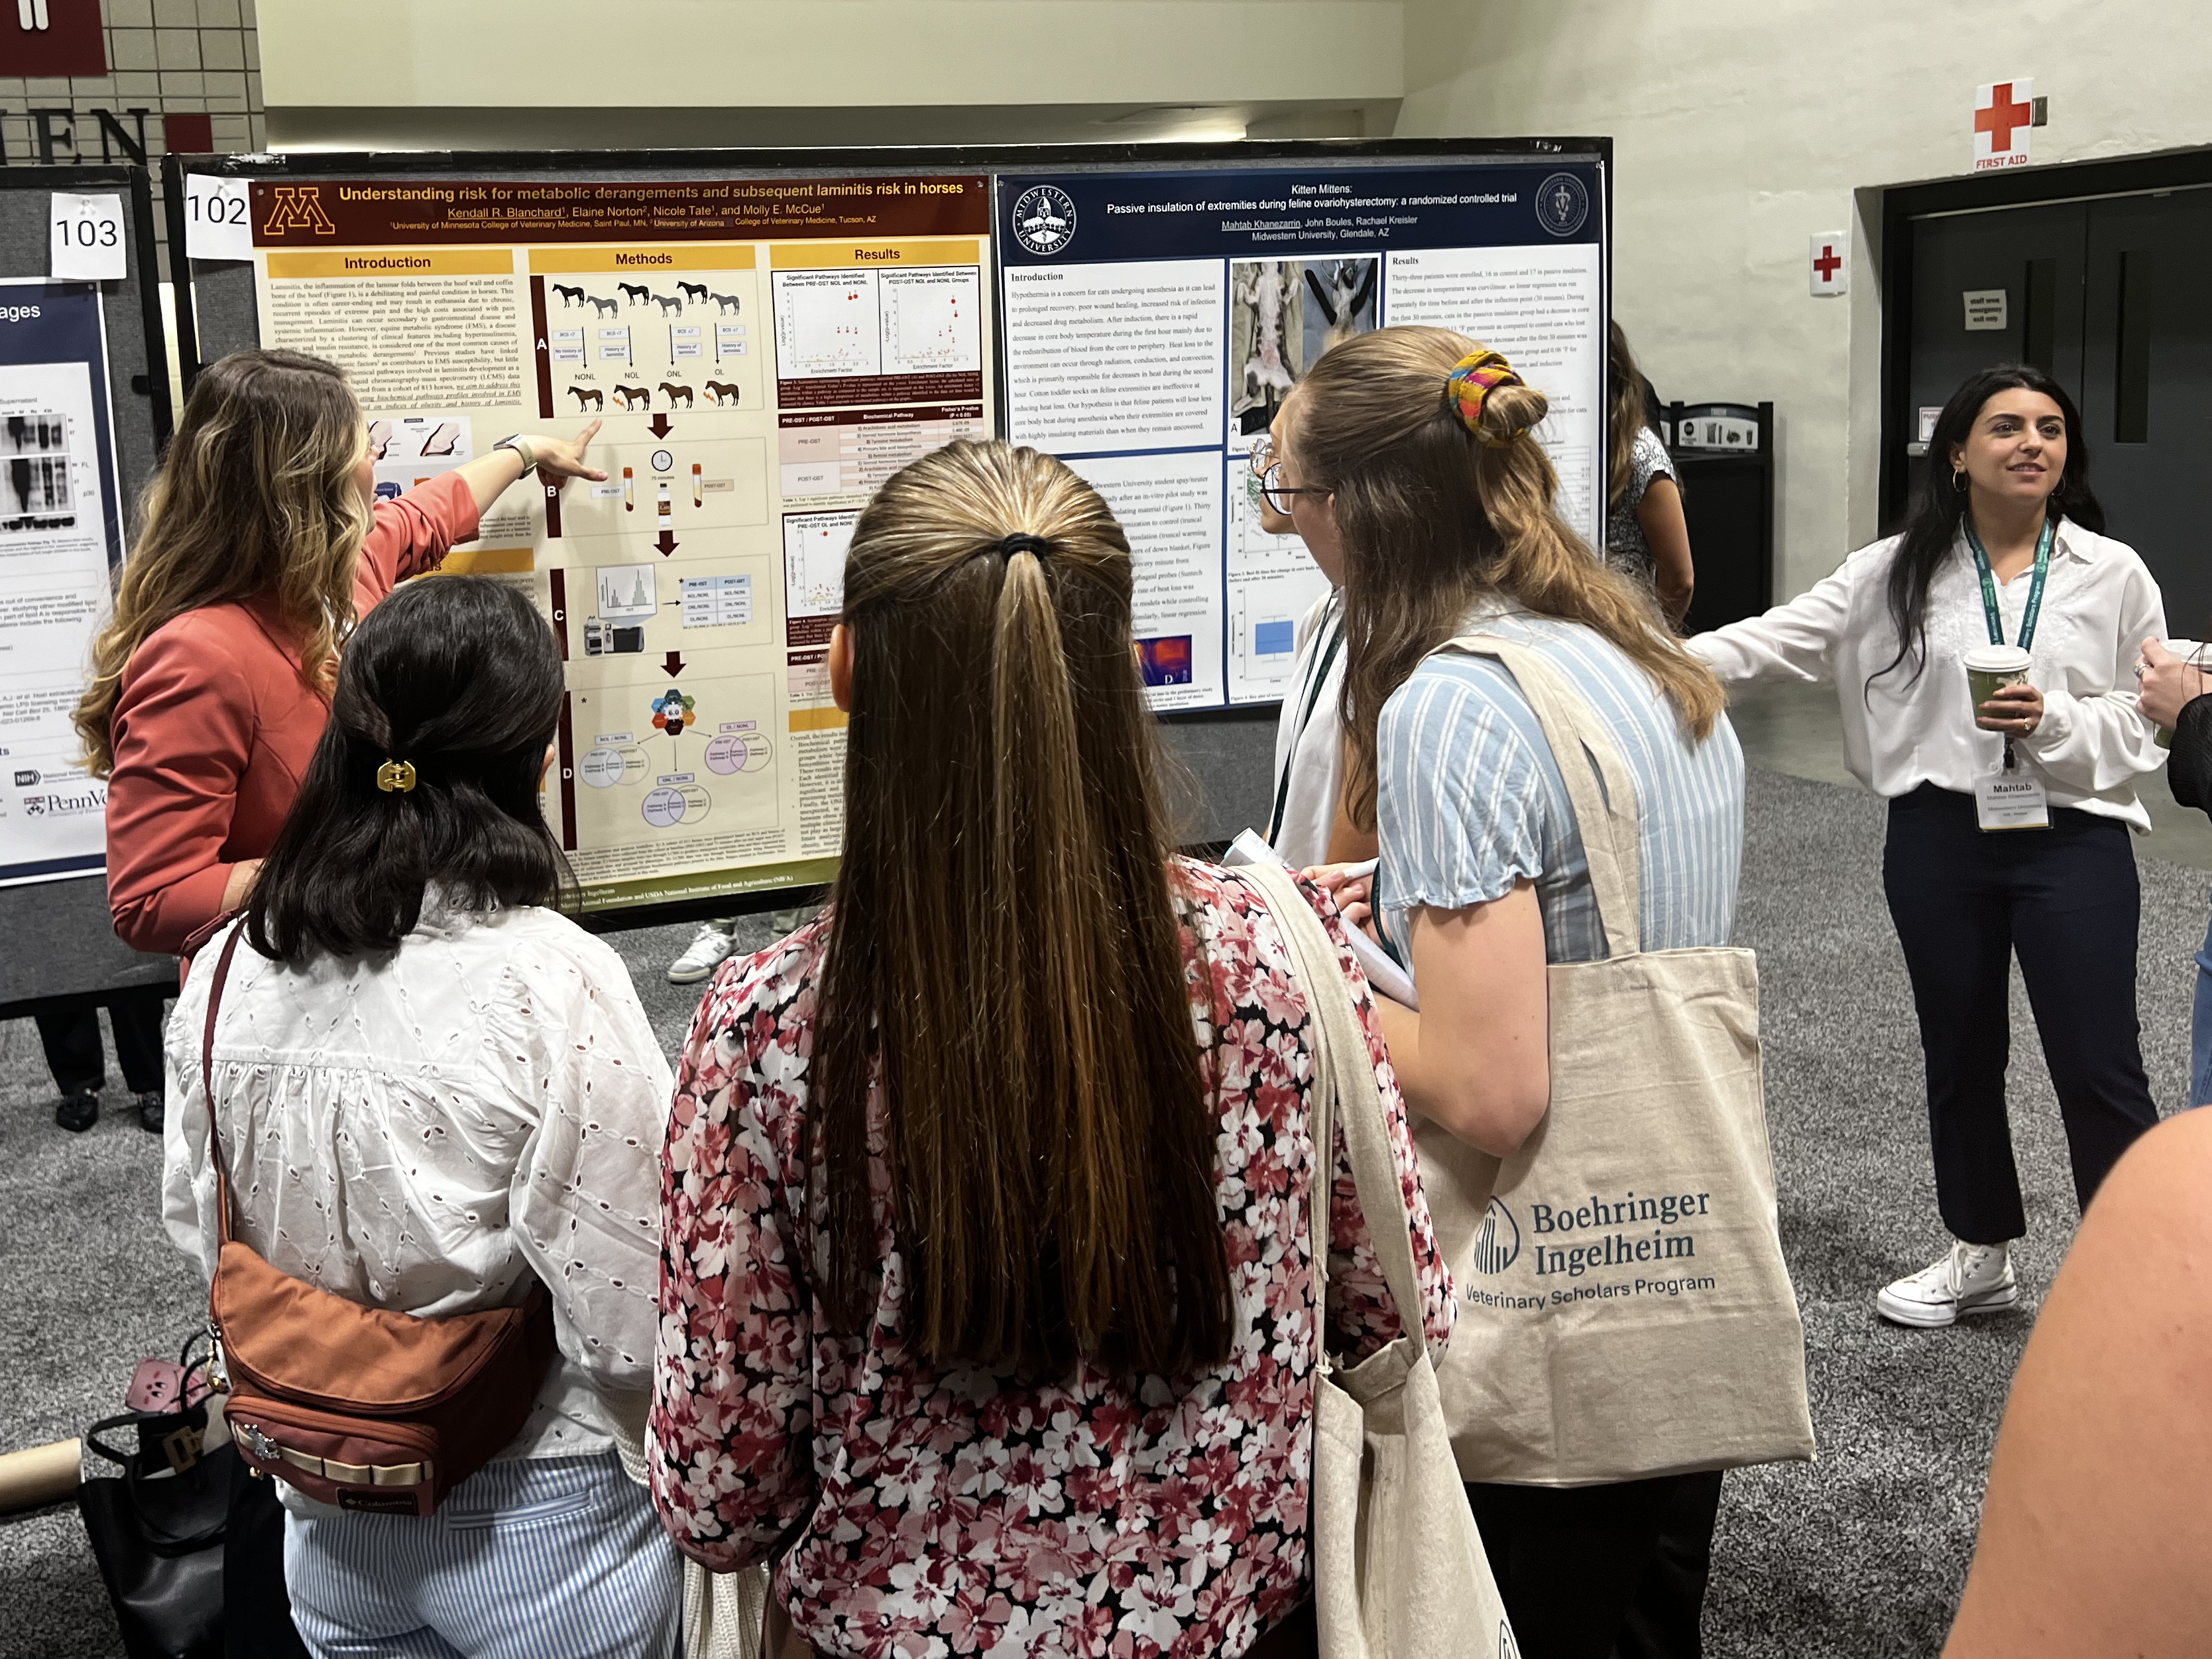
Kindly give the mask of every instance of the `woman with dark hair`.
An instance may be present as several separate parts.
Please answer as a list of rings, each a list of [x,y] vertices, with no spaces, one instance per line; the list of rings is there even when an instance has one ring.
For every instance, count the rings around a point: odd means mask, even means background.
[[[1607,372],[1608,422],[1608,503],[1605,554],[1607,564],[1652,589],[1669,624],[1679,628],[1693,597],[1695,568],[1672,456],[1649,422],[1649,383],[1638,367],[1621,325],[1610,323]]]
[[[324,725],[337,655],[352,625],[404,579],[437,567],[453,546],[476,536],[480,515],[523,477],[605,479],[582,459],[598,422],[573,440],[516,435],[390,501],[374,498],[376,449],[361,406],[338,366],[296,351],[251,349],[228,354],[198,375],[175,436],[139,504],[143,525],[119,577],[112,615],[94,643],[91,681],[73,714],[92,773],[110,781],[106,817],[110,904],[118,936],[143,952],[185,952],[217,918],[240,906],[287,813]]]
[[[820,1653],[1207,1654],[1311,1650],[1309,1473],[1321,1327],[1335,1354],[1370,1352],[1408,1323],[1440,1352],[1454,1318],[1450,1279],[1437,1256],[1408,1131],[1363,980],[1340,942],[1379,1080],[1419,1278],[1418,1308],[1394,1303],[1358,1206],[1342,1136],[1313,1145],[1314,1016],[1275,920],[1247,877],[1171,856],[1132,633],[1129,544],[1097,493],[1054,458],[1002,443],[954,442],[893,474],[856,521],[828,666],[835,700],[848,711],[844,852],[828,915],[762,954],[724,967],[700,1009],[681,1063],[665,1160],[662,1308],[649,1457],[656,1501],[682,1549],[718,1571],[775,1561],[773,1602]],[[1315,1180],[1328,1180],[1327,1237],[1312,1239],[1306,1205]],[[1327,1250],[1327,1308],[1315,1307],[1315,1251]]]
[[[1942,1217],[1954,1242],[1933,1266],[1891,1283],[1875,1299],[1881,1315],[1901,1324],[1937,1327],[2019,1299],[2008,1245],[2027,1230],[2005,1103],[2010,963],[2016,952],[2065,1123],[2079,1203],[2084,1207],[2114,1162],[2157,1118],[2141,1060],[2135,995],[2139,889],[2128,833],[2151,829],[2134,784],[2166,759],[2137,704],[2132,668],[2143,641],[2166,633],[2160,589],[2132,548],[2105,536],[2077,413],[2063,387],[2033,367],[1999,367],[1969,378],[1942,410],[1929,446],[1929,466],[1905,532],[1854,552],[1835,573],[1793,601],[1690,642],[1725,681],[1832,680],[1838,690],[1848,761],[1856,777],[1890,802],[1883,883],[1913,986],[1925,1061],[1935,1170]],[[1978,656],[1985,689],[2005,674],[2004,647],[2027,670],[1977,703],[1968,670]]]
[[[237,1237],[284,1274],[360,1303],[432,1318],[524,1303],[535,1279],[549,1289],[556,1351],[520,1434],[427,1519],[327,1508],[281,1482],[293,1619],[314,1653],[669,1655],[676,1637],[682,1574],[641,1485],[617,1455],[641,1435],[653,1333],[659,1238],[656,1157],[668,1109],[671,1075],[619,956],[553,909],[568,874],[538,805],[564,691],[551,631],[522,594],[488,578],[451,576],[411,584],[380,606],[351,637],[296,804],[263,863],[217,1008],[211,1075]],[[168,1117],[163,1216],[173,1240],[212,1275],[219,1241],[201,1054],[214,970],[202,966],[186,979],[168,1046],[179,1107]]]

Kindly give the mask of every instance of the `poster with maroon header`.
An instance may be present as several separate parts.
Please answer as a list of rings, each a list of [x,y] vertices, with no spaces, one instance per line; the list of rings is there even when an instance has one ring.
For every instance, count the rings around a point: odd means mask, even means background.
[[[380,494],[398,494],[521,431],[572,436],[599,422],[591,452],[609,481],[517,485],[485,515],[479,540],[454,552],[445,568],[495,575],[526,587],[544,610],[567,661],[568,694],[545,805],[594,910],[827,881],[841,840],[844,720],[829,698],[825,646],[842,604],[842,555],[860,506],[891,471],[952,438],[991,436],[990,189],[983,176],[660,180],[256,180],[251,196],[262,341],[328,357],[345,368],[368,416]]]

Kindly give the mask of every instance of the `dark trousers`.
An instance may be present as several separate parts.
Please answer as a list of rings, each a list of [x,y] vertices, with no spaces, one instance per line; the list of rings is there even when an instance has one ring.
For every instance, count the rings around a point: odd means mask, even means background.
[[[1701,1614],[1723,1477],[1717,1471],[1587,1487],[1561,1489],[1474,1483],[1466,1491],[1523,1659],[1697,1659],[1702,1651]]]
[[[1980,832],[1972,796],[1924,786],[1891,802],[1884,865],[1884,887],[1911,979],[1925,1062],[1934,1166],[1942,1221],[1955,1237],[1968,1243],[2005,1243],[2027,1231],[2005,1102],[2010,961],[2016,953],[2064,1123],[2079,1203],[2085,1209],[2106,1173],[2136,1138],[2158,1121],[2142,1062],[2136,1001],[2139,887],[2127,826],[2111,818],[2054,808],[2051,829]]]
[[[104,1088],[106,1070],[98,1008],[88,1006],[60,1012],[41,1012],[34,1016],[46,1057],[58,1091],[64,1095]],[[120,997],[108,1005],[118,1057],[127,1088],[134,1094],[159,1093],[163,1089],[163,1000],[159,991]]]

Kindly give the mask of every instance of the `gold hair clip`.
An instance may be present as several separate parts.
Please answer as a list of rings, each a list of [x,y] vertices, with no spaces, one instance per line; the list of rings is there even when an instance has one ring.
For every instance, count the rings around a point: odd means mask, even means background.
[[[385,792],[410,792],[416,788],[417,778],[416,770],[411,762],[386,759],[378,769],[376,778],[377,786]]]

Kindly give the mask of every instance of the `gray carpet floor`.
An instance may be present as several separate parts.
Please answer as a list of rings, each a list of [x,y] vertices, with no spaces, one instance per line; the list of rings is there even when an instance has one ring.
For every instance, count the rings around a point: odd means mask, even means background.
[[[1873,1289],[1930,1260],[1943,1245],[1929,1170],[1920,1060],[1905,980],[1878,887],[1881,804],[1830,784],[1753,772],[1738,940],[1760,954],[1769,1113],[1786,1247],[1804,1311],[1820,1461],[1729,1475],[1706,1619],[1708,1651],[1717,1658],[1933,1654],[1939,1647],[1968,1563],[1986,1463],[2013,1368],[2075,1219],[2058,1116],[2022,995],[2014,995],[2014,1129],[2033,1229],[2018,1257],[2027,1294],[2020,1311],[1944,1333],[1901,1332],[1875,1319]],[[0,1028],[0,1451],[65,1437],[112,1411],[139,1357],[173,1351],[198,1320],[203,1290],[158,1228],[158,1144],[121,1115],[77,1138],[51,1125],[48,1084],[33,1027],[23,1021]],[[119,1642],[73,1507],[0,1521],[0,1656],[120,1655]],[[2169,1112],[2185,1098],[2192,952],[2205,930],[2207,876],[2144,857],[2140,1003],[2153,1091]],[[697,1000],[662,977],[690,930],[668,927],[616,936],[662,1037],[674,1050]],[[766,925],[754,922],[747,942],[766,942]]]

